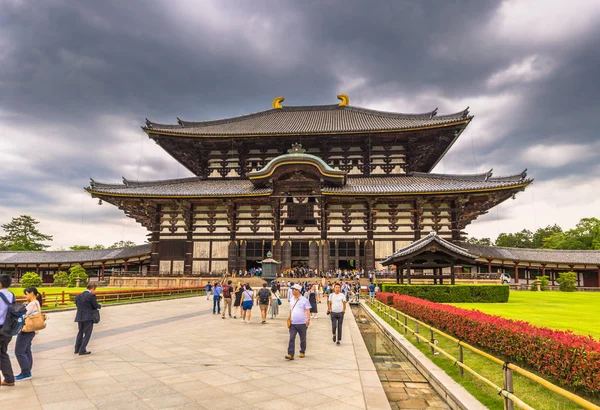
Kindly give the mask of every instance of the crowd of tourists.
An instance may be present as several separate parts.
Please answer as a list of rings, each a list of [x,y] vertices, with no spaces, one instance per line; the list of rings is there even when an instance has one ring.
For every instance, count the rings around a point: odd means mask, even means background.
[[[272,320],[279,316],[283,298],[287,300],[290,309],[287,324],[289,332],[288,354],[284,357],[288,360],[294,360],[296,337],[300,337],[300,358],[305,357],[306,347],[306,335],[311,319],[318,319],[319,305],[324,301],[326,306],[324,310],[331,320],[332,341],[339,346],[342,340],[342,326],[347,304],[351,302],[356,302],[360,301],[361,286],[359,281],[347,281],[319,283],[310,283],[306,281],[292,282],[293,281],[274,280],[270,284],[264,283],[257,289],[253,289],[249,283],[241,283],[233,284],[233,280],[229,279],[225,282],[207,283],[206,288],[207,299],[213,301],[212,305],[213,315],[220,315],[222,319],[241,319],[242,324],[251,324],[253,305],[258,305],[261,316],[261,324],[266,324],[268,316]],[[372,281],[367,288],[370,296],[374,296],[380,289]]]
[[[368,277],[372,283],[377,271],[369,270],[365,273],[364,269],[349,269],[321,270],[311,269],[300,266],[284,270],[278,277],[295,279],[306,278],[317,278],[336,279],[340,281],[345,280],[353,280],[358,281],[362,278]],[[243,278],[258,277],[262,276],[262,269],[260,268],[252,268],[248,270],[236,270],[231,271],[231,277],[236,278]]]

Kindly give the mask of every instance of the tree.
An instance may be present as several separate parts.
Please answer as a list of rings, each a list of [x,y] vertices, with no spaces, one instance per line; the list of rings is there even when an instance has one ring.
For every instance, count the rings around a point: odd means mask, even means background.
[[[543,244],[543,248],[554,249],[579,250],[600,250],[600,220],[597,218],[583,218],[574,228],[565,232],[557,232],[544,239]]]
[[[37,273],[33,272],[27,272],[22,276],[21,281],[21,283],[22,287],[26,288],[31,287],[39,287],[43,282],[39,275]]]
[[[572,292],[576,291],[577,277],[577,273],[570,271],[572,272],[559,272],[559,278],[556,280],[559,284],[559,290],[566,292]]]
[[[36,226],[40,222],[30,216],[26,215],[22,215],[14,218],[8,223],[1,225],[5,235],[0,237],[0,249],[16,251],[38,251],[45,250],[48,246],[42,242],[53,240],[52,236],[41,233]]]
[[[491,246],[492,244],[491,239],[489,238],[478,238],[472,237],[467,240],[468,243],[476,245],[482,245]]]
[[[501,233],[497,238],[495,242],[495,246],[509,247],[518,248],[533,248],[533,233],[530,231],[525,229],[521,231],[516,233]]]
[[[87,250],[100,250],[105,249],[104,245],[98,244],[97,244],[93,246],[85,245],[74,245],[69,247],[69,249],[74,251]]]
[[[68,284],[69,278],[67,273],[63,271],[60,271],[53,275],[53,280],[55,285],[62,286],[67,286]]]
[[[75,265],[69,269],[68,284],[69,287],[75,287],[77,284],[77,279],[79,279],[79,287],[86,287],[88,282],[88,276],[84,268],[80,265]]]
[[[542,248],[544,243],[545,239],[555,234],[563,232],[562,228],[555,224],[553,225],[549,225],[544,228],[540,228],[536,230],[532,237],[532,244],[534,248]]]
[[[128,247],[132,247],[137,245],[134,242],[130,241],[118,241],[120,242],[116,242],[112,245],[107,248],[110,249],[121,248]]]

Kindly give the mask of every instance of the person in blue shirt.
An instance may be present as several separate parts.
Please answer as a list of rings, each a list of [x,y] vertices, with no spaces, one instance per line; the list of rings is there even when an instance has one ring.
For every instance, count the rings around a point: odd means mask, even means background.
[[[375,295],[375,286],[372,282],[369,286],[369,291],[370,297],[374,297]]]
[[[213,289],[213,314],[217,314],[216,313],[220,314],[221,312],[220,300],[221,298],[222,287],[220,283],[215,283]]]
[[[210,300],[210,296],[212,288],[212,286],[210,282],[208,283],[207,283],[205,288],[207,297],[207,300]]]

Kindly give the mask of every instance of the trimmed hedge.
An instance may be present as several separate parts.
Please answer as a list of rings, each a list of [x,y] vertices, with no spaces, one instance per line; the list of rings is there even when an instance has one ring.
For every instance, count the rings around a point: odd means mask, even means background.
[[[389,292],[416,297],[422,299],[440,303],[503,303],[508,302],[509,296],[509,285],[503,285],[423,285],[382,284],[382,292]]]
[[[590,336],[577,335],[570,332],[535,326],[527,322],[508,319],[483,313],[477,310],[468,310],[442,304],[435,303],[408,296],[381,292],[376,296],[378,300],[399,310],[412,317],[425,322],[470,344],[475,345],[516,362],[529,366],[543,375],[554,378],[558,383],[576,390],[591,393],[596,395],[600,394],[600,341]]]

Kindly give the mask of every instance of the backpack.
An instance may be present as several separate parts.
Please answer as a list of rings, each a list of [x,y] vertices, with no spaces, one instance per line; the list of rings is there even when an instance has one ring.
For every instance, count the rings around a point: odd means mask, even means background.
[[[16,305],[16,298],[13,294],[13,301],[14,302],[10,303],[4,294],[0,291],[0,297],[8,306],[6,314],[4,323],[0,331],[0,335],[7,337],[15,336],[20,332],[23,327],[25,323],[26,308],[23,304]]]
[[[228,285],[227,285],[223,287],[223,297],[226,298],[231,298],[231,295],[232,287]]]
[[[270,295],[270,291],[267,289],[264,288],[260,290],[258,295],[259,297],[259,303],[262,304],[267,304],[269,303]]]

